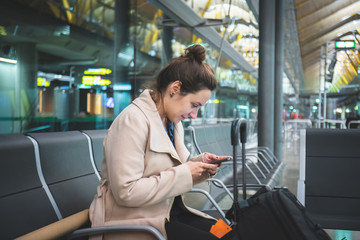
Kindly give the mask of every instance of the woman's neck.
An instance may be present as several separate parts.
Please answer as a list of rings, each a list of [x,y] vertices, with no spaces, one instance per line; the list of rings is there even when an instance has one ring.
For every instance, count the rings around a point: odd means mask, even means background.
[[[161,94],[158,94],[153,91],[151,92],[151,96],[153,100],[154,101],[159,114],[162,121],[164,125],[165,127],[167,123],[167,120],[164,108],[163,101],[161,97]]]

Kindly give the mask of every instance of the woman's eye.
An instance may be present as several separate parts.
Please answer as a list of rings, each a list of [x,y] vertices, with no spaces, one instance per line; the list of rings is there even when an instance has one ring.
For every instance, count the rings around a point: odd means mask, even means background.
[[[192,104],[192,108],[196,108],[200,106],[196,104]]]

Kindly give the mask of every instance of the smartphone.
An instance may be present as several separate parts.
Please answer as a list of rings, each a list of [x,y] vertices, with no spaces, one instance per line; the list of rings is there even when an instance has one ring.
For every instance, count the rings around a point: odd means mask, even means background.
[[[218,164],[223,162],[232,160],[232,158],[228,157],[229,158],[225,158],[220,160],[216,160],[212,162],[208,162],[211,164]]]

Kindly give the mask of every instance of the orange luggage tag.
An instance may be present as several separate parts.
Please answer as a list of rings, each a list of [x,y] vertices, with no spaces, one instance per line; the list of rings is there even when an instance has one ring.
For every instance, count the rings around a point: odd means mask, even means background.
[[[221,219],[219,219],[216,223],[216,224],[211,227],[210,232],[211,233],[217,237],[220,238],[224,236],[226,234],[232,230],[232,228],[225,222]]]

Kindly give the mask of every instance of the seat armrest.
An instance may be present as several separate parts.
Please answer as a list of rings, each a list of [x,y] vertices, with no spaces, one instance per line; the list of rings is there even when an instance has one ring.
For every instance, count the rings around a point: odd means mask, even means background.
[[[82,211],[65,218],[53,223],[36,230],[29,233],[16,238],[18,240],[29,240],[50,239],[57,239],[70,233],[83,226],[87,223],[89,223],[89,211],[90,210],[86,209]]]
[[[155,228],[151,226],[139,225],[113,225],[111,226],[101,226],[89,228],[80,229],[75,231],[71,234],[69,235],[68,239],[74,239],[85,236],[89,236],[93,235],[109,233],[123,232],[138,231],[148,232],[154,236],[159,240],[165,240],[165,237]]]

